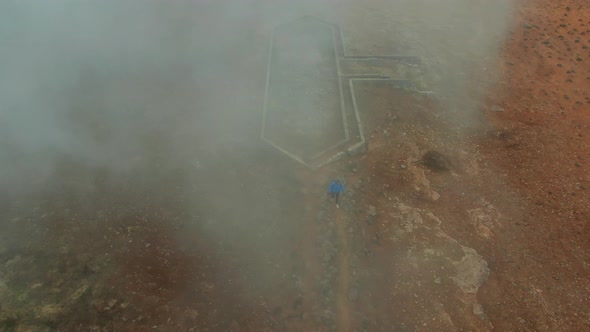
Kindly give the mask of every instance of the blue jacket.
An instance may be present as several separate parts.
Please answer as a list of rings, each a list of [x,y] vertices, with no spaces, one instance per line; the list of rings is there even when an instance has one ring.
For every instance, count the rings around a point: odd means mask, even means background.
[[[343,183],[335,180],[330,183],[329,190],[330,193],[336,193],[340,192],[345,193],[345,188]]]

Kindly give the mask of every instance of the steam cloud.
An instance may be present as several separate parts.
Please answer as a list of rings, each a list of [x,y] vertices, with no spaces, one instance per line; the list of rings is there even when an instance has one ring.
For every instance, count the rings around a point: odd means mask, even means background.
[[[145,188],[144,195],[160,191],[171,174],[181,176],[184,187],[174,194],[199,222],[199,231],[224,243],[232,243],[251,264],[250,269],[263,271],[261,280],[268,280],[285,271],[263,266],[267,252],[283,252],[286,257],[295,249],[287,239],[297,239],[303,210],[298,182],[288,162],[278,162],[263,149],[258,139],[270,33],[273,26],[306,15],[312,15],[339,25],[344,32],[348,55],[418,55],[424,57],[429,71],[420,84],[445,96],[464,97],[465,104],[449,103],[449,115],[470,123],[477,118],[477,97],[467,93],[469,72],[482,63],[491,64],[507,31],[511,10],[510,1],[435,0],[361,1],[256,1],[65,1],[9,1],[0,3],[0,187],[5,201],[23,199],[46,187],[66,180],[64,165],[75,164],[77,168],[92,169],[66,185],[78,196],[91,195],[107,183],[122,181]],[[249,168],[256,168],[263,177],[249,175]],[[201,215],[201,208],[210,211]]]

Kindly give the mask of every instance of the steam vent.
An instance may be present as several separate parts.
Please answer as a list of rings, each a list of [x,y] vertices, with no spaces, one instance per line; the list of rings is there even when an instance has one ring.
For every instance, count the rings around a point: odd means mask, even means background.
[[[412,81],[405,79],[393,79],[390,74],[397,64],[416,66],[420,65],[420,59],[413,56],[345,56],[342,34],[337,26],[312,17],[305,17],[295,21],[277,26],[272,32],[269,54],[263,120],[261,138],[291,158],[313,169],[317,168],[348,155],[360,153],[366,150],[366,145],[354,91],[355,86],[359,81],[376,80],[385,81],[400,88],[416,90]]]

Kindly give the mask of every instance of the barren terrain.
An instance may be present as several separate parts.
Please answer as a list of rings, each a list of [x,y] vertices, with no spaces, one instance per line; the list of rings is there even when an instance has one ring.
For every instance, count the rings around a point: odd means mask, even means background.
[[[225,64],[237,73],[234,80],[213,75],[198,96],[160,81],[142,87],[166,97],[196,99],[222,89],[228,93],[209,102],[229,120],[215,130],[246,128],[236,141],[182,155],[175,148],[175,139],[205,141],[205,135],[182,127],[190,118],[191,107],[174,112],[175,103],[162,105],[170,110],[170,129],[146,135],[145,150],[126,156],[142,165],[126,171],[112,172],[63,156],[50,178],[33,193],[3,190],[0,202],[0,331],[585,331],[590,329],[590,6],[585,0],[518,0],[508,19],[508,30],[493,53],[469,46],[470,37],[487,35],[471,26],[441,25],[410,11],[385,10],[386,1],[374,0],[311,13],[341,26],[349,54],[398,54],[423,56],[425,63],[422,77],[408,69],[420,90],[433,90],[432,95],[402,89],[377,81],[359,84],[356,91],[367,145],[366,153],[347,157],[314,171],[306,168],[258,140],[265,81],[266,51],[271,27],[286,18],[266,17],[262,0],[252,20],[244,21],[240,34],[254,41],[237,56],[228,55]],[[343,178],[347,188],[338,207],[326,195],[327,185],[332,178]],[[469,9],[453,15],[482,14],[494,7],[475,0]],[[462,28],[466,39],[446,42],[445,32]],[[252,119],[238,124],[228,119],[240,112],[252,112]],[[437,42],[427,43],[420,36],[441,33]],[[244,86],[261,91],[253,96]]]

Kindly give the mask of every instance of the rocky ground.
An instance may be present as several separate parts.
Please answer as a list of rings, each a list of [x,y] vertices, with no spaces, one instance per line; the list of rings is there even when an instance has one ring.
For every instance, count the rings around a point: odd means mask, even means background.
[[[223,151],[233,159],[179,167],[172,162],[113,177],[74,162],[60,165],[52,183],[27,198],[6,194],[1,201],[2,228],[0,254],[0,330],[11,331],[144,331],[582,331],[590,329],[589,231],[590,209],[589,144],[590,108],[590,6],[583,0],[517,0],[508,35],[497,56],[484,56],[473,50],[462,54],[452,50],[460,45],[423,45],[418,38],[437,31],[442,37],[448,27],[423,23],[416,30],[400,30],[418,15],[407,10],[391,29],[376,29],[392,17],[377,1],[354,5],[356,9],[324,15],[344,29],[350,53],[398,53],[403,49],[424,57],[427,69],[420,86],[438,92],[430,96],[402,90],[377,82],[362,84],[356,91],[369,148],[365,154],[341,160],[316,171],[305,170],[271,150],[257,145],[235,151]],[[325,194],[327,183],[334,177],[344,178],[347,190],[338,208]],[[445,68],[461,68],[455,86],[441,87],[441,77],[449,77]],[[396,46],[382,42],[391,33],[404,42]],[[170,160],[170,155],[158,150],[156,160]],[[84,185],[94,188],[91,196],[85,195]],[[448,93],[460,89],[460,97]],[[266,68],[262,55],[259,68]]]

